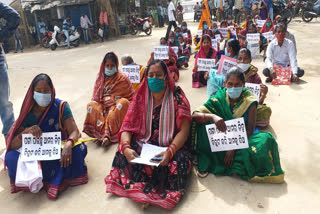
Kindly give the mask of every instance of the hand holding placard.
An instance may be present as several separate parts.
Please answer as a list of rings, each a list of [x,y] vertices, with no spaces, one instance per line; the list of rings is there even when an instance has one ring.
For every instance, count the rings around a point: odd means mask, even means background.
[[[140,66],[138,65],[131,65],[129,66],[123,66],[122,68],[122,72],[126,74],[129,78],[132,84],[133,83],[140,83]]]
[[[260,84],[246,83],[245,82],[245,87],[252,92],[255,96],[257,100],[258,102],[260,98]]]

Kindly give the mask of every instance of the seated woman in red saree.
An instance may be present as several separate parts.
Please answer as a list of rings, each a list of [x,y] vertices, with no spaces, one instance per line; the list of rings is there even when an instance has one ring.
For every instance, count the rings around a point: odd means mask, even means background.
[[[16,185],[17,166],[22,144],[22,134],[31,134],[36,137],[41,137],[42,133],[53,132],[61,132],[61,137],[64,142],[60,160],[41,161],[42,177],[42,181],[48,197],[52,199],[56,199],[59,193],[70,186],[75,186],[88,183],[88,179],[87,168],[84,160],[87,154],[87,146],[83,143],[78,143],[78,139],[80,135],[69,105],[65,102],[55,97],[55,89],[49,76],[45,74],[39,74],[32,81],[22,105],[19,117],[10,130],[6,139],[7,149],[7,153],[5,157],[5,163],[8,169],[11,185],[11,193],[16,193],[22,191],[30,191],[35,192],[32,188],[24,186]]]
[[[176,85],[171,75],[163,61],[155,60],[150,63],[148,67],[145,80],[134,97],[119,133],[119,144],[118,151],[115,156],[110,173],[105,179],[107,187],[107,193],[112,193],[121,197],[126,197],[131,199],[136,202],[143,203],[143,206],[150,204],[171,210],[176,206],[186,191],[186,180],[191,168],[190,144],[186,143],[189,137],[191,122],[190,105],[181,88]],[[150,144],[162,147],[168,147],[166,151],[159,154],[162,159],[159,167],[155,167],[139,164],[132,164],[129,162],[140,155],[143,144]]]
[[[98,138],[98,143],[105,147],[112,143],[117,142],[117,135],[121,127],[121,125],[134,94],[133,88],[129,78],[118,70],[119,66],[118,57],[112,52],[108,52],[105,56],[101,64],[99,73],[98,73],[94,88],[92,100],[87,106],[87,115],[84,124],[83,132],[91,137]]]
[[[212,49],[212,44],[211,37],[208,35],[203,35],[201,41],[200,49],[196,56],[195,65],[193,70],[192,79],[192,87],[195,88],[205,87],[207,85],[207,81],[205,78],[205,74],[209,72],[197,70],[199,69],[198,68],[197,62],[199,58],[211,59],[215,59],[216,60],[215,62],[217,63],[217,52],[213,47]]]

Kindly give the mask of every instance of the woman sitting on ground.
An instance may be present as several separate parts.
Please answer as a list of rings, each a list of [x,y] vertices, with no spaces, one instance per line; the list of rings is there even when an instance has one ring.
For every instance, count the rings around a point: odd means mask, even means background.
[[[185,34],[187,34],[187,38],[185,35],[184,38],[186,44],[191,46],[192,44],[192,36],[191,32],[188,28],[187,26],[187,22],[183,21],[181,24],[182,33]],[[191,53],[191,48],[190,51]]]
[[[75,186],[88,183],[88,179],[87,168],[84,160],[87,154],[87,149],[85,144],[81,143],[77,143],[80,135],[78,128],[75,122],[70,108],[67,103],[56,98],[55,89],[49,76],[45,74],[38,74],[33,80],[26,95],[22,105],[19,117],[10,130],[6,139],[7,149],[7,153],[5,157],[5,163],[8,169],[11,185],[11,193],[15,193],[21,191],[33,191],[26,187],[19,187],[15,185],[17,169],[17,165],[20,154],[20,150],[22,146],[22,134],[31,134],[39,139],[43,133],[52,132],[61,132],[61,137],[64,142],[60,160],[41,161],[41,166],[44,184],[48,197],[52,199],[56,199],[59,192],[63,191],[69,186]]]
[[[99,73],[98,73],[94,88],[92,100],[87,106],[87,113],[84,125],[83,132],[91,137],[98,138],[97,143],[104,147],[117,142],[117,134],[121,127],[122,122],[132,99],[133,98],[134,92],[132,85],[127,75],[119,71],[119,61],[117,56],[112,52],[108,52],[105,56],[101,64]]]
[[[107,186],[107,193],[112,193],[116,195],[129,198],[137,202],[155,205],[166,209],[171,210],[176,206],[186,191],[186,178],[190,171],[191,164],[190,157],[190,145],[186,144],[189,134],[191,122],[190,106],[188,101],[180,87],[176,86],[171,75],[163,61],[156,60],[151,62],[147,68],[145,80],[135,96],[131,104],[119,134],[119,144],[118,151],[115,156],[110,174],[104,179]],[[143,144],[150,144],[162,147],[169,147],[166,151],[159,154],[162,159],[159,167],[153,167],[148,165],[136,164],[130,162],[140,155]]]
[[[184,41],[185,41],[182,35],[179,35],[178,38],[178,48],[179,46],[178,53],[178,66],[179,68],[183,66],[186,68],[189,66],[188,63],[190,58],[190,54],[188,46]]]
[[[237,174],[243,179],[251,181],[261,182],[280,183],[284,182],[284,173],[281,167],[277,144],[271,133],[255,133],[256,121],[257,102],[255,97],[249,90],[244,88],[245,80],[244,74],[237,67],[233,67],[228,72],[225,79],[224,88],[222,88],[203,105],[198,110],[194,112],[192,117],[196,125],[195,129],[196,135],[195,143],[198,168],[198,176],[205,177],[210,173],[221,175],[230,175]],[[225,121],[234,119],[243,117],[246,125],[246,130],[249,143],[249,148],[245,149],[225,151],[221,152],[212,152],[208,138],[206,129],[206,125],[214,123],[219,131],[224,132],[227,130]]]
[[[274,26],[272,21],[270,17],[269,16],[266,20],[265,24],[263,26],[260,31],[262,33],[264,33],[272,31],[273,27]]]
[[[258,30],[255,24],[250,24],[252,25],[249,25],[248,33],[250,34],[254,34],[259,33],[260,35],[260,40],[259,42],[260,52],[264,51],[263,52],[263,57],[267,56],[266,55],[266,51],[268,46],[268,41]]]

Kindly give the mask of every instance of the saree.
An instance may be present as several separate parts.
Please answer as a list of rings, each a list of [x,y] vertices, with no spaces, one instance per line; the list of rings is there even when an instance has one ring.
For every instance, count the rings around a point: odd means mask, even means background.
[[[207,21],[209,27],[210,25],[211,27],[210,16],[211,18],[209,5],[208,3],[208,0],[203,0],[202,5],[202,15],[199,23],[198,30],[202,29],[203,25],[203,21]]]
[[[75,144],[72,150],[72,164],[65,168],[61,167],[60,160],[40,161],[42,170],[44,187],[47,193],[47,196],[51,199],[56,199],[59,193],[60,192],[65,190],[71,186],[76,186],[86,184],[88,180],[87,166],[84,160],[87,154],[87,146],[82,142],[81,144]],[[25,121],[32,112],[32,109],[34,105],[32,87],[31,85],[24,100],[19,117],[10,130],[6,140],[7,146],[7,153],[5,157],[5,163],[8,169],[11,187],[11,193],[16,193],[22,191],[30,191],[30,189],[26,187],[18,187],[15,185],[15,181],[17,169],[17,164],[20,152],[16,150],[10,150],[11,143],[15,135],[19,134],[21,128],[28,128],[26,127],[22,127],[23,122]],[[53,87],[52,94],[52,100],[43,115],[36,119],[29,121],[29,127],[38,124],[42,132],[61,132],[62,140],[67,140],[68,135],[62,124],[64,119],[63,114],[66,104],[67,103],[55,98],[55,92]]]
[[[198,71],[193,70],[192,77],[192,87],[195,88],[205,87],[207,85],[207,81],[204,77],[204,76],[206,72],[198,70]],[[212,47],[212,42],[210,39],[210,46],[209,53],[207,54],[205,54],[202,42],[203,36],[200,42],[200,49],[196,56],[195,63],[195,67],[197,64],[197,62],[199,58],[214,59],[216,59],[217,55],[217,51],[213,48]],[[207,36],[209,36],[208,34]]]
[[[110,141],[114,143],[117,142],[117,135],[129,106],[134,94],[131,82],[127,76],[119,71],[111,77],[105,77],[104,71],[105,69],[105,65],[103,61],[101,64],[99,73],[98,73],[94,89],[92,100],[87,106],[87,113],[86,118],[84,124],[83,132],[92,137],[102,140],[105,138],[109,138]],[[117,62],[116,64],[117,70],[119,65],[117,57]]]
[[[281,167],[277,143],[271,134],[272,133],[256,133],[249,137],[249,148],[237,150],[234,159],[233,165],[227,168],[224,164],[224,159],[226,152],[211,152],[210,146],[206,130],[206,124],[197,124],[195,128],[196,134],[195,139],[196,141],[194,145],[198,159],[198,171],[206,171],[214,174],[227,176],[230,175],[235,174],[239,175],[242,179],[254,182],[283,183],[284,181],[284,173]],[[221,117],[225,120],[230,120],[235,118],[244,117],[245,122],[247,123],[247,112],[250,107],[257,104],[255,97],[249,90],[244,89],[238,101],[231,106],[228,95],[225,88],[221,88],[216,95],[211,97],[204,105],[200,107],[198,111],[205,113],[215,114]]]
[[[105,179],[107,193],[112,193],[121,197],[126,197],[136,202],[147,203],[167,209],[172,210],[179,202],[186,191],[186,180],[191,168],[191,160],[190,147],[187,142],[174,156],[167,166],[154,167],[140,164],[129,164],[126,158],[122,153],[120,145],[113,161],[111,170]],[[148,87],[148,83],[146,79],[135,96],[129,109],[118,136],[120,141],[122,132],[132,132],[131,148],[140,154],[143,144],[152,144],[157,146],[166,147],[170,145],[176,135],[180,130],[182,124],[185,119],[191,121],[190,106],[188,101],[180,87],[176,86],[170,73],[168,73],[168,85],[162,103],[155,105],[153,103],[152,95]]]

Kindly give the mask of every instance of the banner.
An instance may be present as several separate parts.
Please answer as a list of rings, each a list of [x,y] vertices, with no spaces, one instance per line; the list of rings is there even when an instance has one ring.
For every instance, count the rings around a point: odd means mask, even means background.
[[[228,120],[230,121],[225,121],[225,123],[227,127],[227,131],[225,132],[220,132],[217,128],[215,124],[206,125],[206,129],[211,149],[212,152],[216,152],[225,151],[235,150],[249,148],[248,140],[247,135],[244,119],[242,118],[237,118],[239,119]]]
[[[249,83],[245,83],[245,87],[252,92],[255,96],[258,102],[259,102],[260,96],[260,84]]]
[[[140,83],[140,66],[138,65],[132,65],[128,66],[122,66],[122,72],[126,74],[129,78],[132,84],[133,83]]]
[[[208,59],[202,58],[198,58],[197,62],[198,70],[199,71],[207,71],[209,72],[215,65],[215,59]]]
[[[218,69],[218,74],[224,75],[224,77],[229,70],[231,68],[235,66],[237,66],[237,62],[236,59],[231,58],[224,55],[222,55],[220,61]]]
[[[282,67],[278,65],[273,65],[273,67],[277,75],[277,78],[272,80],[272,85],[290,85],[291,83],[291,78],[292,74],[291,67]]]
[[[255,44],[260,42],[260,33],[248,33],[246,37],[247,42],[250,44]]]
[[[22,137],[22,141],[21,160],[24,161],[32,161],[37,160],[41,161],[46,160],[60,160],[61,158],[61,132],[49,132],[47,133],[43,133],[41,137],[37,138],[30,134],[23,134]]]
[[[159,47],[155,47],[154,50],[154,59],[164,60],[169,59],[168,53],[169,49],[169,47],[167,46],[157,46]]]

